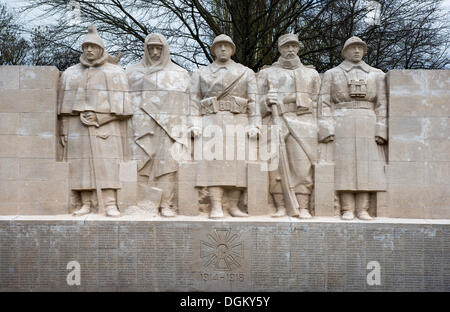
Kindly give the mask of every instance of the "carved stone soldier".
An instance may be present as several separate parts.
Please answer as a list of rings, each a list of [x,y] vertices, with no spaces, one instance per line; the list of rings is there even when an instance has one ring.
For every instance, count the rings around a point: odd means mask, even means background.
[[[147,183],[163,191],[160,206],[161,215],[167,217],[176,216],[176,208],[173,202],[176,183],[176,174],[178,170],[178,161],[174,157],[173,153],[177,151],[176,146],[180,147],[179,151],[188,149],[187,137],[182,134],[180,126],[186,124],[185,120],[189,110],[189,89],[190,78],[188,72],[171,61],[169,46],[164,36],[160,34],[154,33],[148,35],[145,40],[144,58],[140,62],[129,66],[126,70],[133,96],[144,116],[133,115],[133,125],[135,148],[139,147],[144,155],[139,161],[139,176],[147,176]],[[144,200],[147,194],[142,194]]]
[[[91,25],[82,45],[83,53],[80,57],[80,63],[68,68],[62,75],[60,81],[58,104],[58,113],[61,118],[61,142],[65,149],[65,158],[70,164],[70,190],[80,193],[82,206],[73,214],[78,216],[90,213],[93,206],[95,191],[102,193],[102,197],[96,199],[104,204],[107,216],[116,217],[120,215],[117,204],[117,190],[121,188],[119,177],[119,163],[124,159],[124,149],[121,128],[121,120],[129,117],[132,113],[129,99],[127,78],[124,71],[120,66],[110,63],[113,59],[104,49],[104,44],[95,27]]]
[[[247,185],[247,160],[246,155],[239,155],[239,151],[244,149],[248,143],[247,136],[252,140],[256,140],[259,132],[260,119],[259,108],[256,104],[257,85],[254,72],[250,69],[233,61],[231,57],[235,52],[235,45],[229,36],[223,34],[216,37],[213,42],[211,48],[212,53],[215,57],[215,61],[210,65],[200,69],[193,73],[191,80],[191,111],[194,122],[194,135],[198,136],[202,135],[203,151],[202,159],[198,161],[197,169],[196,186],[208,188],[209,196],[211,205],[210,218],[223,218],[222,200],[224,196],[224,192],[229,205],[229,211],[232,216],[239,217],[248,216],[237,206],[240,198]],[[207,148],[211,143],[220,141],[215,145],[212,157],[208,157]],[[231,135],[226,132],[233,127],[238,130]],[[240,131],[240,127],[246,129]]]
[[[272,216],[277,217],[286,216],[285,200],[289,200],[283,195],[282,180],[288,178],[291,189],[293,188],[299,209],[298,213],[289,213],[293,216],[298,216],[302,218],[311,218],[310,210],[310,200],[313,187],[313,173],[317,155],[317,128],[316,109],[317,99],[320,87],[320,76],[316,70],[303,65],[297,55],[300,46],[297,36],[293,34],[287,34],[280,37],[278,41],[278,49],[281,55],[278,61],[271,66],[262,70],[258,74],[258,83],[261,94],[260,102],[264,125],[273,125],[277,123],[272,113],[274,104],[279,111],[281,126],[281,136],[284,141],[285,151],[279,151],[287,153],[288,159],[287,172],[290,177],[284,177],[279,168],[282,164],[279,158],[277,170],[269,171],[270,183],[270,191],[278,211]]]
[[[357,37],[352,37],[345,42],[342,52],[342,56],[345,60],[338,66],[327,71],[324,75],[320,95],[319,107],[320,123],[319,138],[321,142],[325,143],[334,141],[335,183],[335,189],[339,194],[343,211],[342,218],[346,220],[353,219],[355,210],[358,218],[369,221],[372,217],[368,214],[370,192],[386,191],[386,181],[384,169],[385,160],[381,146],[387,142],[386,108],[387,109],[386,97],[385,74],[380,70],[367,65],[362,59],[367,49],[366,43]]]

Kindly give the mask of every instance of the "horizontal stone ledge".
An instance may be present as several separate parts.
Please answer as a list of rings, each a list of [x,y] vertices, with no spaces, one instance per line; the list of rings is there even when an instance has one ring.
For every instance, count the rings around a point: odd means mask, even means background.
[[[218,224],[237,223],[266,223],[271,225],[288,223],[297,224],[320,223],[353,224],[358,224],[397,225],[409,224],[422,225],[450,225],[450,219],[423,219],[391,218],[379,217],[369,221],[365,221],[355,218],[354,220],[344,221],[337,217],[314,217],[308,220],[304,220],[290,217],[277,218],[273,218],[269,216],[253,216],[242,218],[227,217],[217,220],[208,219],[207,216],[177,216],[173,218],[168,218],[159,216],[137,215],[125,215],[118,218],[113,218],[97,214],[77,217],[68,214],[66,215],[35,215],[31,216],[19,215],[10,215],[4,216],[0,215],[0,222],[24,222],[28,223],[51,222],[72,222],[76,223],[95,222],[108,222],[127,223],[131,222],[160,223],[214,223]]]
[[[51,216],[0,218],[0,291],[235,291],[450,291],[450,265],[448,261],[450,253],[450,229],[448,220],[378,219],[372,222],[340,222],[334,218],[316,218],[312,221],[303,221],[286,218],[274,220],[267,217],[251,217],[243,221],[226,219],[219,221],[203,220],[193,217],[180,217],[172,219],[134,220],[130,218],[114,219],[94,215],[79,218],[62,215]],[[73,284],[73,276],[78,276],[78,284]]]

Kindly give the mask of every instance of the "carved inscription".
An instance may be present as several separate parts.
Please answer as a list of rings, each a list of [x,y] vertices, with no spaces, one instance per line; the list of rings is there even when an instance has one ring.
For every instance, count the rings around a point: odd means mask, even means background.
[[[235,272],[241,268],[241,263],[244,257],[244,245],[239,235],[226,228],[217,228],[212,231],[212,233],[207,235],[207,239],[200,241],[200,257],[203,262],[203,268],[205,271],[200,273],[203,281],[216,281],[220,280],[233,282],[234,281],[243,282],[245,279],[245,273]]]

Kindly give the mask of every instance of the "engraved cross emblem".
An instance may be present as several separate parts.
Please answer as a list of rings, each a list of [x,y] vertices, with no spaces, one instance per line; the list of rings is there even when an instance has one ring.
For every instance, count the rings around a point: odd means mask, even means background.
[[[243,243],[239,239],[239,235],[231,233],[231,229],[214,229],[212,233],[208,235],[208,241],[201,241],[200,252],[200,256],[204,261],[204,267],[222,271],[230,271],[241,266],[240,261],[243,257]]]

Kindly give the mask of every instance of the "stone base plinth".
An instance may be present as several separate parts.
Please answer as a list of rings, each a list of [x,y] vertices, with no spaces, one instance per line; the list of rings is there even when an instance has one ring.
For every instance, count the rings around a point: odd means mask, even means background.
[[[254,217],[243,219],[229,218],[219,221],[210,221],[203,215],[196,217],[178,217],[169,220],[158,217],[126,216],[116,219],[94,215],[78,218],[67,216],[0,216],[0,291],[294,291],[450,291],[450,220],[377,219],[371,222],[354,221],[344,222],[334,218],[316,218],[310,221],[287,218]],[[78,286],[76,276],[79,272]]]

